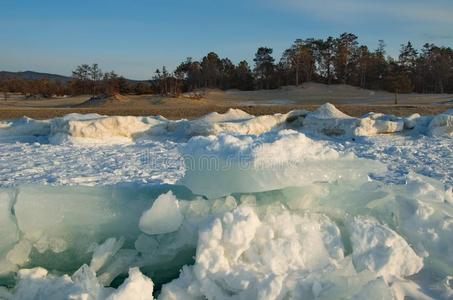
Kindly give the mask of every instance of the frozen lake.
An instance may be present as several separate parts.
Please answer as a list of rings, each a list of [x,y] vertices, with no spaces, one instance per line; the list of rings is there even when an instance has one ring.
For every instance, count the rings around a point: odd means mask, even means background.
[[[372,299],[452,299],[453,292],[453,111],[427,118],[415,115],[405,118],[375,114],[353,119],[327,104],[313,112],[301,111],[256,117],[239,110],[231,110],[224,114],[213,113],[196,120],[171,121],[161,117],[108,117],[96,115],[72,115],[50,120],[20,119],[0,122],[0,299],[126,299],[126,295],[147,295],[162,299]]]

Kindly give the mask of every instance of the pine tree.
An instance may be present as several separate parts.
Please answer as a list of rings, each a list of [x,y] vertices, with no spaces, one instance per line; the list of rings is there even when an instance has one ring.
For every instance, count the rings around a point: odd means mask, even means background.
[[[255,69],[254,69],[259,86],[262,90],[264,88],[269,89],[271,84],[270,80],[274,72],[274,59],[272,56],[273,48],[261,47],[257,51],[254,59],[255,65]]]
[[[357,37],[356,35],[349,33],[343,33],[335,42],[336,47],[335,50],[336,50],[334,62],[336,77],[344,84],[348,83],[348,80],[352,73],[354,66],[353,58],[358,46]]]

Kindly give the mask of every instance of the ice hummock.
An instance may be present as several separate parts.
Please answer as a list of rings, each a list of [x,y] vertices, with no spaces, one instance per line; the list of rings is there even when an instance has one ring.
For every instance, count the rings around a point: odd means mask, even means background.
[[[221,196],[234,192],[257,192],[293,186],[300,186],[315,182],[334,182],[338,180],[367,181],[370,174],[379,174],[385,172],[386,167],[378,162],[365,159],[360,159],[351,153],[339,152],[330,146],[326,142],[314,140],[301,133],[291,130],[283,130],[275,133],[264,134],[256,138],[249,136],[235,136],[227,134],[204,137],[195,137],[189,140],[182,150],[186,169],[185,174],[179,183],[188,186],[192,191],[212,197]],[[222,182],[221,186],[217,182]]]
[[[120,154],[109,159],[124,159],[134,151],[151,148],[153,140],[172,139],[171,145],[178,145],[186,163],[186,172],[177,185],[140,185],[136,182],[127,185],[87,187],[18,186],[0,190],[0,299],[202,299],[339,299],[450,299],[452,294],[453,253],[453,196],[448,175],[443,182],[411,172],[407,176],[400,172],[398,181],[388,180],[387,166],[406,166],[397,159],[407,159],[407,144],[385,150],[396,157],[388,164],[358,157],[349,151],[350,137],[374,135],[404,131],[427,134],[425,143],[409,153],[424,152],[423,147],[438,138],[448,142],[451,130],[450,112],[432,117],[411,116],[406,118],[371,113],[359,118],[348,117],[331,105],[324,105],[314,112],[301,111],[256,117],[239,110],[230,110],[223,114],[213,113],[196,120],[171,121],[161,117],[109,117],[97,115],[74,115],[43,121],[24,119],[0,123],[0,139],[13,142],[10,149],[19,149],[16,137],[29,135],[61,145],[45,145],[44,152],[79,149],[84,156],[101,149],[111,149]],[[112,142],[136,146],[67,146],[68,142],[103,144]],[[162,157],[167,148],[163,147],[148,155]],[[448,161],[448,143],[443,143],[444,161]],[[106,162],[97,163],[103,172],[109,172]],[[28,176],[25,170],[17,176]]]
[[[16,138],[22,136],[40,136],[45,137],[52,143],[127,144],[146,137],[157,137],[161,136],[187,139],[194,136],[205,136],[222,134],[258,135],[287,128],[295,129],[299,131],[324,135],[349,137],[360,136],[369,136],[399,132],[406,130],[412,130],[433,135],[442,135],[451,136],[453,127],[451,110],[433,117],[422,117],[414,115],[405,118],[382,114],[370,113],[358,118],[348,116],[331,104],[326,103],[313,112],[297,110],[284,114],[254,116],[238,109],[230,109],[223,114],[213,113],[191,121],[185,120],[172,121],[160,116],[153,117],[105,116],[94,114],[83,115],[73,114],[48,120],[35,120],[28,118],[0,122],[0,138]]]
[[[311,299],[315,297],[335,297],[352,298],[367,294],[388,295],[415,295],[434,298],[449,292],[436,278],[442,280],[450,276],[453,264],[449,257],[453,243],[453,207],[449,201],[449,192],[434,181],[428,187],[419,175],[411,175],[407,184],[384,185],[378,181],[310,182],[301,186],[257,193],[240,193],[218,198],[205,198],[188,193],[184,188],[169,186],[173,194],[159,188],[103,187],[26,187],[4,193],[2,199],[10,206],[3,206],[1,213],[9,217],[9,228],[16,228],[16,234],[9,240],[1,240],[2,264],[6,261],[13,267],[1,277],[9,283],[15,271],[21,274],[15,289],[4,291],[17,299],[21,294],[50,299],[76,292],[103,296],[147,290],[152,292],[154,281],[162,286],[159,299],[197,299],[201,298],[252,299],[267,295],[270,300],[286,296],[290,299]],[[145,212],[153,209],[155,201],[172,208],[160,214],[146,214],[147,227],[152,234],[143,231],[140,221]],[[118,277],[125,276],[133,266],[133,275],[116,291],[108,286]],[[160,226],[164,217],[165,230]]]

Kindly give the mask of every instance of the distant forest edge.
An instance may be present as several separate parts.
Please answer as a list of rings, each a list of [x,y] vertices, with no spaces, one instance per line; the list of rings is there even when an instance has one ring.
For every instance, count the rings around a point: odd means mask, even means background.
[[[21,93],[27,96],[38,96],[48,97],[52,96],[90,94],[94,95],[105,94],[160,94],[170,96],[177,96],[183,92],[190,92],[200,88],[238,89],[243,90],[274,89],[288,85],[300,85],[308,81],[328,84],[339,83],[375,90],[384,90],[397,93],[453,93],[453,50],[449,47],[437,46],[433,44],[426,44],[419,50],[415,49],[410,41],[402,45],[398,59],[386,55],[384,40],[380,40],[377,49],[371,50],[365,45],[359,45],[357,35],[343,32],[338,38],[330,37],[323,39],[298,39],[286,50],[278,62],[273,56],[273,48],[261,47],[257,49],[251,66],[244,60],[235,65],[229,58],[220,58],[215,52],[210,52],[199,61],[189,58],[185,60],[171,73],[165,66],[155,71],[152,79],[144,81],[132,81],[118,75],[113,71],[103,72],[97,64],[82,64],[74,69],[71,77],[50,74],[38,76],[33,72],[23,72],[21,76],[16,73],[0,72],[0,89],[6,98],[10,92]]]

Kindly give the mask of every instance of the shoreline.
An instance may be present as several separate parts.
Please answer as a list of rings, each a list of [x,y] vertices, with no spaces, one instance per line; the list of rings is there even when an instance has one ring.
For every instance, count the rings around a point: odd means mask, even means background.
[[[95,113],[112,116],[116,115],[123,116],[148,116],[161,115],[169,119],[192,119],[197,118],[212,112],[224,113],[230,108],[235,108],[240,109],[252,115],[266,115],[278,113],[286,113],[292,110],[299,109],[304,109],[312,111],[321,105],[314,105],[296,104],[294,105],[262,105],[252,106],[236,105],[224,106],[206,105],[186,107],[168,106],[167,105],[137,108],[130,108],[122,106],[114,108],[100,107],[76,108],[42,108],[16,107],[6,108],[4,107],[0,109],[0,120],[16,119],[24,116],[35,119],[48,119],[61,116],[72,113],[78,113],[82,114]],[[400,116],[408,116],[414,113],[418,113],[421,115],[432,115],[441,113],[449,109],[453,109],[453,105],[371,105],[367,104],[361,105],[353,104],[355,105],[335,105],[338,109],[351,116],[358,117],[370,112],[389,114]]]

